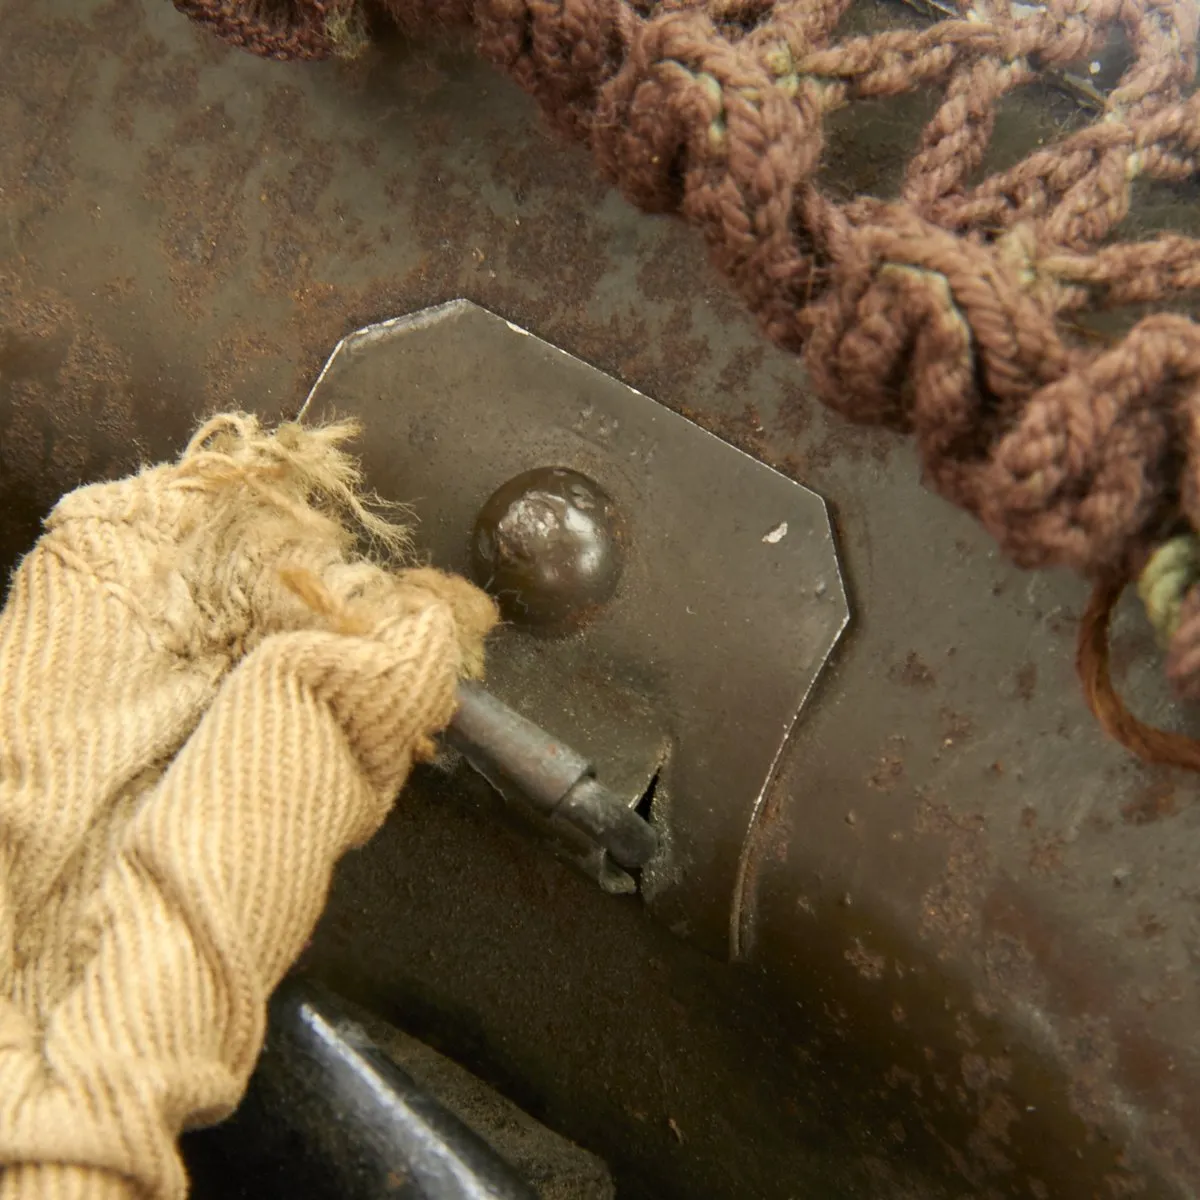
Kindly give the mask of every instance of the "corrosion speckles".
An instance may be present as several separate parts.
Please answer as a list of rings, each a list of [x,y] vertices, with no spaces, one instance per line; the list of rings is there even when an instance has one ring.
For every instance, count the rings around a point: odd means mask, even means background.
[[[85,106],[95,85],[96,63],[86,47],[86,28],[75,20],[50,18],[33,11],[10,10],[0,11],[0,124],[0,214],[7,212],[12,220],[45,215],[63,205],[74,175],[70,141],[78,110]]]
[[[0,270],[0,308],[7,326],[0,331],[0,555],[9,562],[32,543],[41,521],[63,490],[98,477],[120,474],[136,466],[136,425],[132,412],[129,364],[125,356],[64,298],[42,290],[31,294]]]
[[[1015,689],[1017,697],[1026,704],[1032,700],[1036,691],[1038,678],[1038,669],[1036,664],[1032,662],[1026,662],[1017,670],[1015,678]]]
[[[1169,779],[1152,782],[1139,791],[1136,796],[1121,807],[1121,819],[1125,824],[1139,826],[1153,823],[1176,814],[1179,808],[1175,782]]]
[[[906,687],[921,688],[931,688],[936,682],[936,677],[931,669],[915,651],[909,651],[902,663],[891,666],[888,672],[889,679]]]
[[[869,951],[861,940],[855,938],[851,948],[845,951],[845,959],[862,979],[871,982],[877,982],[883,978],[886,970],[887,961],[885,956]]]
[[[111,127],[117,136],[128,142],[135,137],[135,121],[141,118],[154,123],[161,122],[165,113],[180,114],[196,105],[199,94],[199,67],[191,56],[174,50],[160,38],[144,33],[130,41],[121,61],[120,74],[111,91],[109,108]]]
[[[922,931],[938,945],[939,956],[947,956],[954,944],[977,933],[980,926],[980,903],[990,869],[990,859],[982,836],[987,823],[981,814],[958,814],[946,805],[923,802],[918,812],[917,832],[938,834],[945,839],[945,866],[940,879],[924,894],[919,923]]]
[[[960,1064],[963,1080],[969,1089],[976,1092],[984,1092],[999,1084],[1006,1084],[1011,1080],[1013,1068],[1011,1060],[1004,1056],[989,1058],[977,1053],[968,1053],[963,1055]]]
[[[213,164],[199,162],[181,151],[151,150],[147,157],[145,172],[147,198],[159,207],[158,239],[168,262],[168,272],[177,289],[180,306],[198,313],[218,281],[229,278],[240,266],[248,248],[242,202],[249,174],[256,166],[256,158],[231,139],[221,138],[223,149]],[[228,117],[209,111],[201,125],[229,130]],[[204,136],[194,129],[181,142]]]
[[[886,751],[877,758],[867,778],[867,785],[875,791],[884,792],[892,792],[903,779],[905,767],[903,755],[904,739],[894,736],[888,739]]]

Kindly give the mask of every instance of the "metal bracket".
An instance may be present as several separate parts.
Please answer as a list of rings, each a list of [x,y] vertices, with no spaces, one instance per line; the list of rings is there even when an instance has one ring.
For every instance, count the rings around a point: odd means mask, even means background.
[[[495,638],[489,658],[488,690],[588,757],[612,791],[648,810],[665,849],[640,872],[640,890],[653,911],[675,931],[722,955],[734,944],[744,848],[786,738],[850,616],[826,507],[819,496],[763,465],[636,391],[468,301],[460,300],[355,332],[339,343],[304,404],[303,419],[356,415],[367,430],[360,449],[368,481],[382,496],[411,504],[421,518],[417,541],[434,565],[468,574],[480,566],[475,522],[491,498],[517,477],[543,468],[564,468],[594,481],[619,518],[621,577],[562,630],[507,624]]]

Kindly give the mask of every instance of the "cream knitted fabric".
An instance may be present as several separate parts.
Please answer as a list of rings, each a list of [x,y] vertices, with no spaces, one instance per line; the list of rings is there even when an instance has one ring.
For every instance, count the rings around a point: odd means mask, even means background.
[[[261,430],[249,416],[226,416],[207,424],[178,463],[72,493],[58,504],[37,547],[16,571],[0,630],[0,1197],[183,1197],[188,1186],[174,1143],[182,1128],[221,1118],[238,1102],[261,1045],[267,997],[304,944],[321,910],[337,857],[374,833],[427,739],[452,715],[457,677],[479,667],[492,604],[466,583],[424,569],[390,574],[355,555],[347,515],[384,543],[397,543],[398,531],[361,506],[353,464],[339,448],[349,428]]]

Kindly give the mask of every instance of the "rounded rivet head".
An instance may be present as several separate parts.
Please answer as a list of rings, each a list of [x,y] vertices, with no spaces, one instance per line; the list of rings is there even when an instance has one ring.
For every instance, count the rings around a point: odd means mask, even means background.
[[[621,524],[613,499],[586,475],[567,468],[540,468],[520,474],[499,487],[484,504],[475,523],[471,545],[472,568],[477,582],[497,598],[505,619],[545,632],[569,631],[582,625],[614,595],[623,564]]]

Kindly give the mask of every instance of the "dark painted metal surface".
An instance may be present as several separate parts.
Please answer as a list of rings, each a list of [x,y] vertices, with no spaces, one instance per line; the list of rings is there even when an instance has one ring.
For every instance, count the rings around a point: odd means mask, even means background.
[[[224,1193],[269,1198],[299,1196],[318,1200],[537,1200],[533,1188],[490,1146],[381,1050],[330,991],[300,980],[286,980],[272,998],[267,1039],[246,1096],[233,1119],[189,1147],[193,1160],[222,1162]]]
[[[483,783],[455,797],[437,771],[424,770],[377,840],[344,863],[311,959],[329,977],[487,1074],[539,1116],[604,1153],[618,1172],[622,1197],[969,1196],[1190,1196],[1200,1190],[1200,891],[1194,878],[1200,819],[1193,778],[1136,764],[1099,735],[1080,700],[1070,660],[1083,586],[1062,574],[1025,575],[1007,566],[970,521],[922,491],[910,450],[891,435],[848,428],[813,406],[797,363],[763,344],[682,228],[635,214],[598,183],[581,155],[546,138],[523,98],[455,46],[392,45],[351,69],[270,65],[216,49],[159,0],[0,0],[0,541],[10,562],[64,488],[175,451],[202,410],[238,404],[271,415],[295,412],[336,340],[362,326],[464,294],[705,425],[829,499],[856,613],[854,629],[809,705],[756,827],[742,890],[741,965],[698,957],[630,902],[606,896],[502,824]],[[848,109],[834,120],[823,179],[842,193],[892,194],[931,98]],[[658,762],[662,735],[632,689],[611,679],[617,718],[582,685],[560,699],[565,727],[625,737],[627,759],[603,775],[623,795],[641,795]],[[1196,728],[1163,688],[1153,637],[1130,605],[1115,622],[1114,665],[1121,689],[1147,720]],[[1081,120],[1074,106],[1049,89],[1027,88],[1004,103],[996,121],[998,160]],[[1197,232],[1193,188],[1137,187],[1134,226]],[[859,3],[851,19],[867,27],[910,19],[897,5]],[[427,524],[439,519],[436,496],[407,492]]]
[[[728,955],[741,928],[740,885],[748,836],[790,728],[847,623],[848,609],[826,508],[821,498],[616,380],[472,303],[456,301],[356,332],[338,345],[304,405],[306,421],[349,412],[368,429],[388,428],[390,437],[361,439],[363,469],[372,489],[390,499],[429,496],[419,534],[420,547],[443,569],[469,570],[476,515],[498,485],[550,461],[593,478],[624,518],[628,551],[620,588],[572,638],[550,641],[517,627],[504,628],[489,644],[489,689],[569,744],[581,738],[603,779],[644,733],[633,726],[645,720],[661,742],[652,815],[667,849],[643,868],[640,888],[661,920],[712,952]],[[569,714],[565,701],[582,692],[612,712],[608,737]]]

